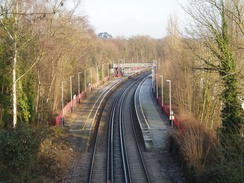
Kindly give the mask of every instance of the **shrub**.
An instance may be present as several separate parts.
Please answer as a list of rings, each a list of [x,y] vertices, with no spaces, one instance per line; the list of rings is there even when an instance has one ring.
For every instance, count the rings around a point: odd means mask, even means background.
[[[5,181],[18,182],[27,182],[31,176],[31,171],[32,167],[36,160],[40,145],[45,136],[44,130],[38,131],[23,124],[19,124],[16,129],[6,130],[0,130],[0,169],[1,167],[0,174],[0,178]]]
[[[184,131],[178,131],[171,135],[175,138],[175,142],[178,144],[180,153],[189,169],[193,169],[196,176],[200,175],[203,171],[208,161],[212,151],[213,152],[215,148],[215,142],[214,144],[215,139],[213,135],[212,137],[201,125],[197,125],[196,123],[190,123],[183,125],[185,126]]]
[[[38,154],[38,160],[36,165],[34,171],[37,175],[37,177],[36,178],[31,181],[33,182],[53,182],[57,183],[61,182],[65,182],[68,177],[69,171],[71,170],[73,161],[74,155],[73,149],[72,149],[68,139],[67,138],[67,133],[59,127],[50,127],[48,133],[48,138],[47,138],[42,142],[40,146],[40,150]],[[44,180],[47,179],[48,181]]]
[[[183,163],[185,167],[186,172],[189,178],[189,182],[206,183],[238,183],[242,181],[243,177],[243,155],[241,152],[237,152],[235,147],[237,145],[228,143],[229,144],[224,145],[219,142],[217,138],[216,133],[208,131],[205,127],[195,122],[188,122],[184,124],[184,131],[174,131],[171,135],[173,146],[176,147],[177,154],[180,159]],[[243,146],[239,148],[243,150]],[[228,154],[228,156],[225,155]]]

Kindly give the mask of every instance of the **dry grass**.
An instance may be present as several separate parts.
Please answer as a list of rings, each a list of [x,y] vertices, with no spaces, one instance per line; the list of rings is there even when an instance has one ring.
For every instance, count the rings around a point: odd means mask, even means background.
[[[182,131],[179,130],[172,132],[171,137],[173,141],[172,147],[175,147],[177,156],[180,157],[180,161],[183,162],[186,172],[188,176],[188,182],[199,183],[237,183],[242,182],[244,176],[243,172],[244,172],[243,162],[244,154],[239,152],[244,152],[244,138],[240,139],[241,141],[241,147],[237,148],[238,140],[232,142],[224,145],[220,143],[217,138],[217,132],[209,130],[198,122],[193,116],[189,115],[179,115],[178,117],[181,122],[183,122],[184,128]]]
[[[188,166],[194,168],[196,175],[201,175],[204,170],[206,165],[209,161],[211,158],[212,152],[215,151],[216,145],[216,140],[214,136],[206,131],[202,126],[193,122],[189,123],[188,121],[187,125],[185,122],[184,127],[185,125],[184,131],[180,131],[174,132],[173,136],[174,136],[180,148],[180,152],[184,158],[184,160]]]
[[[33,182],[45,182],[54,183],[65,182],[68,174],[72,165],[73,160],[74,156],[74,153],[72,149],[63,139],[64,135],[65,137],[65,132],[61,131],[59,128],[55,127],[51,129],[50,136],[42,142],[38,156],[38,161],[37,165],[36,170],[35,170],[38,175],[35,181],[34,179]]]
[[[211,161],[213,155],[216,149],[217,141],[217,140],[214,134],[206,130],[203,126],[196,122],[196,121],[192,116],[190,117],[187,115],[179,115],[179,120],[183,123],[184,127],[184,131],[175,131],[171,134],[175,140],[179,147],[179,151],[187,166],[194,169],[196,176],[201,175],[209,161]]]

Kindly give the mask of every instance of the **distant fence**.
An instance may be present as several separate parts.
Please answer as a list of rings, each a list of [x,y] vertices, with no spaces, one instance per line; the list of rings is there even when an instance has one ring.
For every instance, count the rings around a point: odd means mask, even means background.
[[[72,111],[75,107],[77,103],[79,103],[84,95],[85,92],[81,92],[79,95],[72,99],[73,100],[69,102],[64,106],[63,111],[60,112],[56,118],[55,123],[55,125],[59,125],[63,122],[62,121],[63,116],[67,115],[67,114],[72,112]]]
[[[74,110],[77,104],[77,103],[81,102],[81,101],[84,96],[86,92],[84,91],[83,91],[78,95],[76,96],[64,106],[63,110],[60,111],[55,119],[55,125],[61,125],[62,123],[62,119],[68,114],[72,112],[72,110]],[[115,74],[111,74],[109,78],[109,76],[103,77],[105,78],[101,81],[97,83],[93,84],[89,86],[88,85],[87,91],[88,93],[95,89],[100,85],[105,82],[111,79],[112,78],[122,77],[121,73],[113,73]],[[139,70],[141,69],[140,67],[136,67],[135,70]]]
[[[61,110],[58,115],[55,119],[55,125],[61,125],[62,123],[62,121],[63,117],[72,112],[72,110],[74,110],[77,104],[77,103],[81,102],[81,101],[85,94],[85,91],[82,91],[81,93],[73,98],[71,102],[70,100],[64,107],[62,112]],[[93,84],[87,88],[88,90],[88,92],[90,92],[95,89],[104,82],[108,81],[110,78],[111,77],[108,76],[104,77],[104,80],[97,83]],[[119,77],[121,76],[119,75],[113,74],[115,75],[111,75],[112,78]]]

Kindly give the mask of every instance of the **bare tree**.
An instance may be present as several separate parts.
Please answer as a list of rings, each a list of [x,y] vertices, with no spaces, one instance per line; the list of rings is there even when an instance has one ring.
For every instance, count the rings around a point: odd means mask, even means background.
[[[241,8],[239,3],[234,3],[237,8],[235,8],[237,13],[237,19],[231,19],[229,5],[233,1],[215,0],[209,0],[205,1],[201,0],[199,1],[190,1],[191,6],[187,11],[191,16],[194,20],[195,24],[192,33],[193,37],[201,42],[205,48],[211,52],[212,57],[209,59],[203,55],[197,55],[206,65],[208,70],[214,70],[218,72],[220,77],[223,84],[222,99],[224,105],[222,111],[222,128],[223,134],[239,134],[240,127],[241,123],[240,110],[240,102],[238,98],[238,89],[237,64],[236,53],[233,48],[235,47],[232,43],[233,38],[230,32],[231,28],[230,21],[234,21],[238,23],[239,30],[242,31],[242,30],[239,18],[244,15],[239,16],[238,14]]]
[[[23,6],[25,2],[18,0],[6,1],[6,0],[1,2],[2,11],[0,14],[2,16],[13,16],[14,18],[14,25],[12,30],[9,29],[5,24],[2,19],[2,17],[1,16],[0,21],[4,29],[8,34],[11,39],[14,43],[14,49],[13,47],[14,53],[13,59],[12,80],[13,84],[12,85],[13,105],[13,127],[15,127],[17,123],[17,96],[16,85],[19,80],[31,70],[36,63],[35,63],[24,73],[18,78],[16,78],[16,70],[18,59],[18,48],[22,45],[18,45],[19,33],[19,25],[20,18],[21,16],[40,15],[52,14],[55,12],[32,12],[26,11],[25,13]]]

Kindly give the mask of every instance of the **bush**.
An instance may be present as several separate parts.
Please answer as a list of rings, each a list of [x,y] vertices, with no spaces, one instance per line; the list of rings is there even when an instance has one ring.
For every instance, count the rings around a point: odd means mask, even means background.
[[[185,127],[183,131],[176,131],[171,134],[172,143],[175,150],[178,156],[183,163],[185,167],[186,172],[189,178],[188,182],[207,183],[240,183],[243,179],[243,155],[241,152],[237,152],[235,148],[236,144],[225,144],[227,145],[220,144],[216,136],[216,133],[212,133],[196,122],[192,123],[188,123],[183,126]],[[243,150],[243,146],[239,148]],[[240,143],[237,140],[236,143]],[[228,154],[228,156],[225,155]]]
[[[223,162],[217,162],[212,166],[208,166],[205,170],[203,175],[198,178],[198,182],[203,183],[207,183],[205,182],[212,183],[240,183],[243,181],[244,177],[243,173],[244,169],[243,167],[243,163],[241,163],[243,160],[238,161],[237,159],[233,159],[233,161],[228,161],[224,160]]]
[[[188,166],[193,168],[195,171],[196,175],[200,175],[201,173],[204,169],[207,163],[208,163],[209,157],[214,150],[215,148],[214,137],[209,134],[203,127],[194,123],[188,123],[187,125],[183,125],[185,126],[184,131],[178,131],[173,134],[174,137],[179,147],[180,152],[185,161]]]
[[[243,151],[244,153],[243,139],[233,134],[232,137],[227,140],[225,140],[225,144],[221,143],[224,142],[218,143],[218,150],[216,154],[215,163],[205,169],[204,176],[201,181],[204,182],[204,177],[209,178],[209,177],[213,177],[212,179],[207,182],[218,183],[238,183],[242,182],[244,178],[244,173],[243,175],[244,170],[243,161],[244,156]]]
[[[74,156],[75,155],[73,149],[72,149],[68,139],[66,138],[70,135],[66,131],[59,127],[53,126],[55,127],[50,127],[48,131],[48,137],[42,142],[40,146],[40,150],[38,154],[38,160],[34,170],[33,170],[37,176],[36,177],[36,178],[32,180],[33,183],[46,182],[51,183],[55,183],[66,182],[73,164]]]
[[[19,182],[28,182],[31,176],[31,169],[37,158],[37,154],[39,150],[40,144],[45,137],[45,134],[43,130],[38,130],[38,131],[23,124],[16,126],[16,129],[6,130],[1,130],[0,133],[0,179],[4,181]]]

